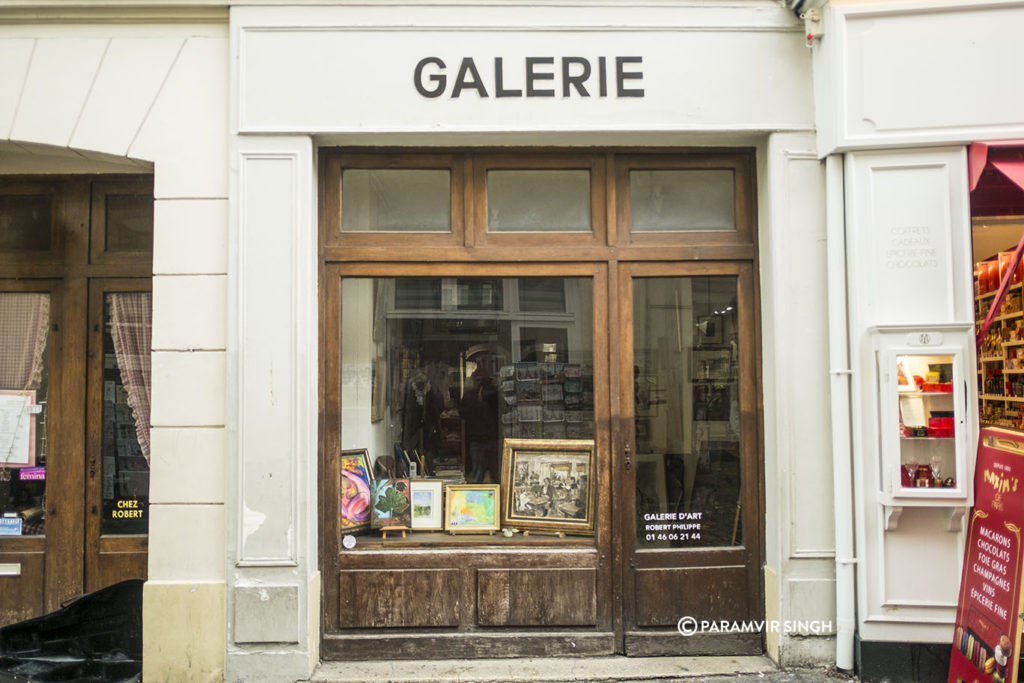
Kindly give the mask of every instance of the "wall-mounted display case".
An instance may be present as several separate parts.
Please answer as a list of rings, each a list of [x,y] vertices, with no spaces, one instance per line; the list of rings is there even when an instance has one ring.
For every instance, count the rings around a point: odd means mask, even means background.
[[[972,325],[889,326],[872,328],[873,347],[877,363],[879,387],[879,429],[881,501],[886,508],[886,529],[894,529],[903,506],[951,507],[950,529],[958,530],[960,518],[973,501],[973,473],[969,451],[977,430],[973,416],[968,414],[967,407],[975,405],[975,383],[968,380],[968,371],[974,368],[971,355]]]

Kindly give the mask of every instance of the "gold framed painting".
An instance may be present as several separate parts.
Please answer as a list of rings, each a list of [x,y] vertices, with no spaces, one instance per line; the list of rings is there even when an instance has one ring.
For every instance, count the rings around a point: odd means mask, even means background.
[[[501,485],[505,493],[502,508],[502,525],[524,530],[585,535],[593,535],[595,527],[595,442],[590,440],[548,439],[505,439],[503,448]]]

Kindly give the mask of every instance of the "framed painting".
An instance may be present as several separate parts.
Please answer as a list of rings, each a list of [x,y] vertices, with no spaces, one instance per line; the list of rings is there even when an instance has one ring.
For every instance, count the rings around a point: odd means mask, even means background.
[[[524,439],[506,439],[504,443],[501,480],[505,495],[502,511],[502,524],[525,530],[593,535],[595,527],[595,484],[594,480],[595,446],[593,440]]]
[[[371,519],[371,496],[374,479],[372,468],[370,465],[368,451],[364,449],[343,450],[340,455],[339,469],[340,473],[340,532],[346,534],[369,528]]]
[[[411,520],[411,510],[408,479],[376,479],[374,483],[371,496],[371,528],[376,529],[399,528],[410,528]]]
[[[440,479],[416,479],[410,481],[410,497],[412,509],[411,516],[411,528],[415,530],[442,530],[444,525],[443,486],[444,482]]]
[[[495,484],[459,484],[446,486],[445,515],[445,530],[454,533],[492,532],[499,529],[500,501],[500,486]]]

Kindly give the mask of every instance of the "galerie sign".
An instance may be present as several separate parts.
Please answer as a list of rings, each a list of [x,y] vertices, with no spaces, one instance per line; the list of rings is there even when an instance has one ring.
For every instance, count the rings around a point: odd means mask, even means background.
[[[1020,632],[1022,553],[1021,531],[1024,526],[1024,435],[996,429],[983,429],[979,443],[975,482],[975,506],[970,517],[949,673],[948,683],[999,683],[1017,680],[1018,656],[1014,644],[1019,642]]]
[[[419,60],[413,71],[414,86],[421,96],[432,99],[447,95],[453,99],[460,98],[464,93],[474,93],[481,98],[545,98],[594,97],[643,98],[645,93],[640,84],[643,78],[641,56],[599,57],[595,60],[582,57],[561,57],[558,61],[553,57],[526,57],[518,62],[518,66],[506,65],[503,57],[493,58],[493,71],[481,70],[471,56],[462,58],[457,68],[451,67],[440,57],[428,56]]]

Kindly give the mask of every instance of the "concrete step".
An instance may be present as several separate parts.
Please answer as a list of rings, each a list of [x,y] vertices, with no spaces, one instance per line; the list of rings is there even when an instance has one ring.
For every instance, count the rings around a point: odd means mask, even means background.
[[[436,683],[449,681],[455,683],[566,683],[575,682],[598,683],[626,683],[644,681],[680,681],[723,680],[765,683],[814,683],[818,681],[854,680],[849,677],[823,670],[780,671],[770,659],[764,656],[686,657],[635,657],[609,656],[578,658],[526,658],[455,660],[413,660],[325,662],[318,668],[311,680],[318,683]]]

